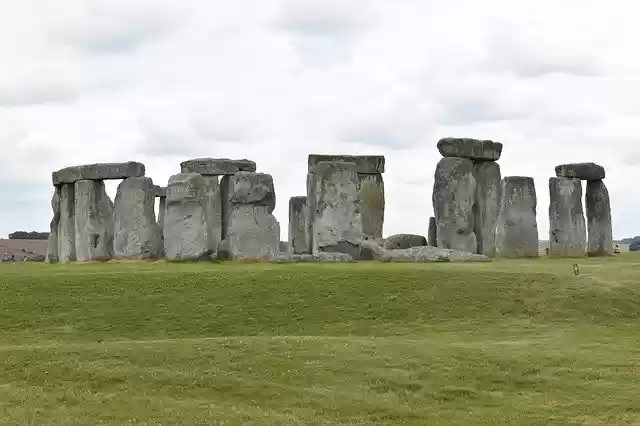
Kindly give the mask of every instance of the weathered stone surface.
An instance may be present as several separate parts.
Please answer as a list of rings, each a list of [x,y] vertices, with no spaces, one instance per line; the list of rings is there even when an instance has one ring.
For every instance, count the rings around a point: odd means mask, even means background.
[[[573,163],[571,164],[566,164],[555,166],[556,177],[574,178],[590,181],[600,180],[605,178],[605,169],[600,165],[593,163]]]
[[[154,189],[155,197],[164,198],[166,197],[166,194],[167,188],[162,186],[154,185]]]
[[[421,246],[406,249],[386,250],[383,255],[375,260],[392,261],[402,261],[409,262],[430,261],[459,262],[483,262],[491,260],[487,256],[479,254],[470,253],[457,250],[440,248],[429,246]]]
[[[164,243],[164,220],[166,208],[166,197],[160,197],[158,205],[158,212],[157,217],[160,230],[160,241],[161,241],[159,249],[158,258],[165,258]]]
[[[51,204],[53,215],[50,225],[50,233],[47,244],[47,252],[44,260],[48,263],[53,263],[58,262],[58,228],[60,220],[60,187],[54,187],[54,193],[52,197]]]
[[[279,253],[268,258],[268,260],[272,262],[282,263],[287,262],[336,262],[353,261],[353,258],[347,254],[343,253],[327,253],[305,254],[283,253]]]
[[[231,204],[236,205],[247,205],[247,204],[267,206],[270,214],[274,209],[276,201],[274,186],[272,176],[268,174],[248,172],[239,172],[229,177],[229,199]]]
[[[448,137],[439,140],[437,145],[438,149],[443,157],[460,157],[475,160],[496,161],[500,158],[502,150],[502,144],[498,142],[494,142],[490,140],[479,140],[468,138],[455,138]]]
[[[312,174],[311,190],[307,199],[313,214],[313,248],[312,253],[325,252],[338,252],[350,254],[356,259],[359,255],[359,242],[362,238],[362,225],[358,195],[358,177],[356,164],[347,162],[318,162]],[[357,255],[353,254],[357,249]]]
[[[586,252],[586,227],[582,199],[582,187],[580,179],[551,177],[549,181],[549,192],[550,196],[549,215],[550,224],[549,235],[549,255],[553,256],[570,257],[584,256]]]
[[[76,260],[75,225],[75,189],[74,184],[64,184],[60,186],[60,219],[58,229],[58,253],[59,261],[66,263]]]
[[[229,224],[229,218],[231,211],[232,205],[230,201],[230,183],[231,175],[226,175],[221,177],[219,182],[221,203],[221,239],[225,239],[228,238]]]
[[[474,212],[474,232],[476,236],[477,244],[477,249],[475,252],[491,257],[495,255],[496,243],[496,229],[500,207],[501,189],[501,174],[500,167],[497,163],[490,161],[484,161],[475,163],[475,170],[476,186]]]
[[[596,180],[587,182],[586,195],[586,205],[588,229],[588,246],[587,250],[589,256],[604,256],[613,254],[612,222],[611,217],[610,199],[608,189],[602,180]]]
[[[320,162],[337,162],[335,161],[353,163],[356,165],[357,173],[366,174],[380,174],[385,172],[385,156],[369,155],[360,155],[356,156],[352,155],[332,155],[310,154],[308,157],[308,171],[311,173]]]
[[[206,223],[207,227],[207,234],[208,248],[212,253],[216,252],[219,244],[222,239],[222,203],[220,187],[217,176],[202,176],[205,184],[205,194],[204,198]]]
[[[280,241],[278,247],[279,252],[282,253],[288,253],[289,249],[289,243],[285,241]]]
[[[171,177],[167,189],[166,208],[164,224],[164,247],[165,255],[168,260],[199,260],[210,259],[212,254],[208,246],[205,202],[206,184],[202,175],[195,173],[181,173]]]
[[[313,253],[313,220],[315,213],[315,206],[313,205],[313,201],[315,197],[313,194],[314,188],[314,177],[312,172],[307,173],[306,184],[307,195],[305,215],[305,239],[307,247],[306,253]]]
[[[103,261],[111,259],[114,253],[114,206],[105,189],[104,182],[95,180],[80,180],[75,183],[75,228],[76,260],[81,261]]]
[[[229,219],[229,254],[232,259],[267,259],[272,256],[279,253],[280,229],[279,224],[275,218],[270,212],[268,206],[258,205],[233,205]]]
[[[142,163],[134,162],[127,162],[125,163],[103,163],[68,167],[52,173],[53,185],[73,183],[80,180],[95,180],[124,179],[130,177],[140,177],[145,175],[145,167]]]
[[[306,204],[307,196],[298,196],[296,197],[291,197],[289,201],[289,225],[288,229],[289,241],[288,248],[290,253],[295,254],[301,254],[308,253],[308,245],[306,241],[306,217],[307,209]]]
[[[245,159],[232,160],[232,159],[198,158],[196,159],[188,160],[181,163],[181,173],[198,173],[204,176],[208,176],[231,175],[241,171],[250,172],[256,172],[256,163],[253,161]]]
[[[114,257],[118,259],[156,259],[160,257],[162,240],[162,231],[156,220],[155,209],[156,188],[150,177],[137,177],[123,180],[118,187],[115,199],[115,216]]]
[[[429,219],[428,234],[428,245],[433,247],[437,247],[437,223],[435,217],[430,217]]]
[[[440,160],[436,168],[433,192],[432,196],[437,228],[437,243],[438,247],[458,250],[472,253],[477,250],[477,243],[474,231],[475,222],[474,221],[473,208],[475,201],[476,184],[474,163],[470,160],[465,158],[449,157]]]
[[[496,255],[509,258],[534,257],[539,257],[539,245],[536,215],[537,199],[534,181],[531,177],[510,176],[503,179],[502,184],[502,194],[501,207],[497,229],[497,244]]]
[[[407,249],[412,247],[425,246],[427,245],[427,241],[425,237],[420,235],[410,234],[396,234],[389,237],[385,239],[383,247],[388,250],[401,249]]]
[[[366,174],[358,173],[358,197],[360,204],[360,211],[362,219],[362,232],[367,238],[378,239],[382,238],[383,231],[385,204],[385,199],[384,184],[382,174]]]

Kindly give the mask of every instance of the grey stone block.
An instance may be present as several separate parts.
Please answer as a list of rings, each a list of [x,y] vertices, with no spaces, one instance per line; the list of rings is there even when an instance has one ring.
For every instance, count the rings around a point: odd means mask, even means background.
[[[319,154],[310,154],[308,157],[308,172],[312,172],[318,163],[323,162],[337,162],[335,161],[353,163],[356,165],[357,173],[366,174],[380,174],[385,172],[385,157],[376,155],[341,155],[333,154],[329,155]]]
[[[95,180],[80,180],[75,183],[75,229],[76,261],[105,261],[113,258],[114,242],[114,206],[105,189],[104,182]]]
[[[586,227],[582,199],[582,187],[580,179],[551,177],[549,181],[549,192],[550,196],[549,215],[550,222],[549,237],[549,256],[578,257],[586,255]]]
[[[468,138],[456,138],[448,137],[439,140],[437,144],[438,149],[443,157],[460,157],[475,160],[496,161],[500,158],[503,144],[489,140],[480,140]]]
[[[501,174],[500,167],[497,163],[490,161],[484,161],[475,163],[475,172],[476,186],[474,212],[474,232],[476,236],[477,244],[477,248],[476,252],[491,257],[495,255],[496,245],[496,230],[500,206],[501,192]]]
[[[298,196],[296,197],[291,197],[289,201],[289,225],[288,229],[289,241],[288,248],[290,253],[295,254],[302,254],[309,253],[308,246],[306,239],[306,217],[307,209],[306,204],[307,196]]]
[[[586,195],[586,205],[588,229],[588,245],[587,250],[589,256],[605,256],[613,254],[613,249],[612,226],[610,200],[608,189],[602,180],[597,180],[587,182]]]
[[[53,185],[69,184],[81,180],[98,180],[121,179],[132,177],[140,177],[145,175],[145,168],[144,164],[136,162],[126,162],[124,163],[102,163],[78,166],[67,167],[52,173],[52,177]]]
[[[48,263],[54,263],[58,262],[58,230],[60,219],[60,187],[54,187],[54,193],[52,197],[51,204],[53,215],[50,225],[50,233],[47,244],[47,252],[44,260]]]
[[[58,227],[58,257],[60,262],[67,263],[76,260],[76,244],[75,239],[76,235],[75,226],[75,185],[71,184],[64,184],[60,186],[60,219]]]
[[[241,171],[250,172],[256,172],[256,163],[253,161],[245,159],[238,159],[236,160],[230,159],[202,158],[198,158],[185,161],[181,163],[181,173],[196,173],[206,176],[231,175]]]
[[[428,234],[428,245],[433,247],[437,247],[437,223],[435,217],[430,217],[429,219]]]
[[[280,229],[279,224],[275,218],[270,212],[268,206],[256,205],[233,205],[229,219],[229,234],[228,241],[230,258],[236,260],[267,260],[272,256],[279,253]]]
[[[573,163],[571,164],[566,164],[555,166],[556,177],[574,178],[590,181],[600,180],[605,178],[605,169],[600,165],[593,163]]]
[[[427,246],[427,241],[425,237],[420,235],[410,234],[397,234],[388,237],[385,239],[383,247],[388,250],[397,249],[407,249],[412,247]]]
[[[362,221],[362,232],[367,238],[374,239],[378,239],[382,238],[383,232],[385,205],[385,199],[384,184],[382,174],[366,174],[358,173],[358,196]]]
[[[248,172],[239,172],[229,177],[229,200],[231,204],[236,205],[248,205],[247,204],[267,206],[270,214],[274,210],[276,201],[275,191],[272,176],[268,174]]]
[[[204,204],[205,202],[205,213],[207,229],[207,234],[208,248],[212,253],[216,252],[219,244],[222,239],[222,200],[220,187],[217,176],[203,176],[205,187]]]
[[[497,229],[497,240],[496,255],[501,257],[512,258],[539,257],[539,242],[536,215],[537,199],[534,181],[531,177],[510,176],[503,179],[502,184],[502,193],[501,206]]]

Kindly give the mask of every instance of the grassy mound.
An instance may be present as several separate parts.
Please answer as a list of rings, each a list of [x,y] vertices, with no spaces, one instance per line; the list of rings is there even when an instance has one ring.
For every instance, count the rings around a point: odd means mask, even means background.
[[[581,275],[573,276],[571,260],[500,261],[475,264],[430,263],[426,264],[362,263],[327,264],[208,264],[124,263],[59,265],[2,264],[0,274],[0,424],[206,424],[228,422],[235,424],[329,423],[444,424],[613,424],[640,422],[639,342],[640,316],[640,259],[632,254],[610,259],[580,259]]]

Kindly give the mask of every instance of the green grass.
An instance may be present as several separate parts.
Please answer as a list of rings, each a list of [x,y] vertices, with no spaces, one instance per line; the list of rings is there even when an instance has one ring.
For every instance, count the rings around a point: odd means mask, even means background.
[[[370,263],[312,264],[213,263],[205,264],[128,263],[60,265],[0,264],[0,424],[428,424],[516,425],[537,424],[640,424],[640,257],[627,254],[607,259],[580,259],[581,275],[573,276],[571,260],[546,259],[469,264],[441,263],[416,264]]]

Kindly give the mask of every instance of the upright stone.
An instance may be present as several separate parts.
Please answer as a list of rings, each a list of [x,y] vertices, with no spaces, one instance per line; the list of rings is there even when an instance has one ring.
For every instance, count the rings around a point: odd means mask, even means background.
[[[430,217],[429,219],[428,236],[428,246],[437,247],[437,223],[435,217]]]
[[[217,252],[218,246],[222,238],[222,205],[220,188],[217,176],[203,176],[206,189],[204,203],[205,201],[205,212],[207,229],[208,247],[213,253]]]
[[[78,261],[104,261],[113,258],[114,242],[114,206],[105,189],[104,182],[97,180],[80,180],[75,183],[75,229],[76,257]]]
[[[362,231],[365,237],[376,240],[382,238],[385,206],[385,201],[384,184],[382,174],[366,174],[358,173],[358,196],[360,203],[360,209],[362,220]]]
[[[315,195],[313,194],[314,188],[313,184],[314,180],[313,174],[311,171],[307,173],[306,183],[307,195],[305,211],[305,239],[307,250],[309,254],[313,253],[313,220],[315,213],[315,207],[312,201],[315,199]]]
[[[60,187],[60,219],[58,229],[58,253],[59,261],[66,263],[76,260],[76,245],[75,240],[76,236],[75,227],[75,189],[74,184],[62,184]]]
[[[160,244],[158,258],[165,258],[164,243],[164,221],[166,209],[166,196],[159,198],[158,209],[158,224],[161,233],[160,238],[161,243]]]
[[[502,186],[501,206],[497,229],[497,243],[496,254],[501,257],[514,258],[539,257],[539,245],[536,215],[537,199],[534,181],[531,177],[510,176],[503,179]]]
[[[607,256],[613,253],[612,223],[611,216],[610,199],[608,189],[602,180],[596,180],[587,182],[586,195],[586,205],[588,228],[588,256]]]
[[[289,201],[289,222],[288,233],[289,237],[288,252],[294,254],[302,254],[309,253],[308,246],[306,240],[306,196],[298,196],[296,197],[291,197]]]
[[[50,223],[50,234],[48,239],[46,256],[45,261],[48,263],[53,263],[58,262],[58,230],[60,219],[60,187],[54,187],[54,193],[52,197],[51,204],[53,213],[53,217]]]
[[[475,163],[475,172],[476,186],[474,210],[474,231],[477,241],[477,249],[475,252],[491,257],[495,255],[496,245],[496,229],[500,207],[501,189],[501,175],[500,166],[496,163],[492,161],[481,161]]]
[[[229,246],[229,254],[232,259],[267,259],[279,253],[280,233],[279,224],[272,213],[275,207],[275,191],[271,175],[262,173],[238,172],[229,178],[228,193],[228,199],[232,206],[229,218],[228,238]]]
[[[208,247],[205,200],[206,184],[203,177],[196,173],[181,173],[171,177],[167,188],[167,192],[164,233],[164,246],[165,254],[168,260],[195,260],[210,259],[211,253]]]
[[[326,252],[340,252],[348,254],[357,259],[360,255],[360,243],[362,239],[362,226],[358,188],[358,177],[356,164],[345,162],[318,162],[312,174],[310,197],[307,201],[314,213],[313,220],[312,244],[313,253]]]
[[[582,187],[580,179],[551,177],[549,181],[549,192],[550,196],[549,215],[550,222],[549,237],[549,256],[578,257],[585,255],[586,243],[586,229],[582,199]]]
[[[147,177],[137,177],[124,179],[118,187],[115,202],[115,220],[114,257],[121,259],[157,259],[160,254],[162,241],[161,239],[162,231],[156,220],[155,211],[156,188],[153,184],[152,179]]]
[[[477,242],[474,230],[475,225],[473,208],[475,203],[476,184],[474,163],[470,159],[454,157],[445,157],[440,160],[436,168],[433,193],[432,197],[437,228],[437,246],[442,248],[458,250],[473,253],[477,251]]]
[[[225,175],[220,178],[219,186],[220,190],[221,204],[221,239],[227,239],[229,231],[229,219],[231,211],[232,205],[230,201],[230,196],[229,192],[230,188],[230,180],[233,175]]]

